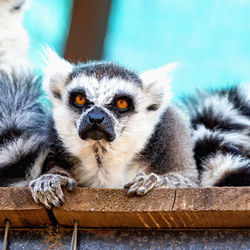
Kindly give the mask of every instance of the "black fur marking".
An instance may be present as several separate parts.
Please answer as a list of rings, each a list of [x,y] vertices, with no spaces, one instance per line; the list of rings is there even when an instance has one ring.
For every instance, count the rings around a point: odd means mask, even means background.
[[[225,172],[224,176],[214,185],[219,187],[226,186],[250,186],[250,165],[249,163],[244,167],[240,167],[242,168],[235,169],[229,172]]]
[[[93,146],[93,151],[95,155],[96,161],[99,168],[102,168],[103,167],[102,160],[103,156],[100,155],[99,152],[98,148],[101,149],[103,155],[106,151],[107,150],[98,144]]]
[[[23,1],[19,1],[19,3],[15,3],[17,4],[13,6],[10,10],[12,12],[13,12],[17,11],[21,9],[25,2],[25,0],[21,0]]]
[[[70,73],[68,81],[70,82],[71,80],[81,74],[84,74],[90,77],[94,77],[98,79],[99,81],[105,77],[109,79],[118,78],[134,83],[139,87],[142,87],[142,82],[139,76],[134,72],[113,63],[103,62],[88,62],[90,63],[83,64],[79,64],[74,67],[72,73]]]
[[[13,162],[11,165],[3,166],[0,167],[0,186],[5,186],[10,184],[18,180],[24,180],[29,171],[32,167],[37,157],[40,150],[38,149],[37,151],[28,153],[27,155],[23,155],[16,161],[18,162]]]
[[[244,155],[244,153],[235,145],[229,143],[225,143],[223,137],[217,136],[215,134],[211,134],[213,135],[205,136],[201,139],[196,141],[194,149],[194,155],[198,169],[199,170],[201,170],[203,161],[214,155],[218,152],[220,152],[224,154],[230,153],[234,155]]]
[[[72,169],[75,165],[79,164],[79,159],[71,154],[64,146],[63,142],[59,136],[56,130],[54,121],[51,118],[49,125],[49,138],[50,152],[47,157],[44,164],[43,168],[42,173],[45,173],[54,166],[58,166],[64,169]]]
[[[114,97],[112,103],[108,105],[106,105],[106,109],[107,108],[113,112],[118,119],[128,115],[135,112],[134,99],[134,97],[126,93],[117,93]],[[116,102],[120,99],[125,99],[128,103],[128,108],[127,108],[124,110],[119,110],[116,105]]]
[[[243,96],[240,90],[240,86],[235,86],[228,89],[227,89],[219,91],[219,94],[222,96],[227,96],[230,102],[231,102],[234,104],[235,108],[241,111],[242,115],[244,115],[250,118],[250,102],[247,100],[246,100],[245,96]]]
[[[21,9],[21,5],[17,5],[19,6],[15,6],[10,10],[12,11],[16,11]]]
[[[159,105],[157,104],[153,104],[147,107],[148,112],[149,111],[155,111],[159,109]]]
[[[250,102],[246,94],[241,90],[241,86],[236,86],[221,90],[215,90],[197,93],[194,97],[183,99],[184,103],[191,114],[191,122],[194,130],[198,128],[199,125],[205,126],[212,134],[208,136],[204,135],[202,139],[195,141],[194,149],[195,157],[198,169],[201,170],[203,165],[207,167],[206,165],[209,161],[219,153],[224,155],[228,154],[241,156],[244,159],[249,153],[249,148],[246,148],[245,143],[240,140],[242,135],[246,140],[248,135],[250,141],[250,128],[247,122],[248,120],[250,125]],[[246,171],[243,169],[238,172],[239,169],[235,169],[230,172],[228,171],[221,175],[221,180],[215,185],[220,186],[234,185],[236,186],[249,185],[249,174],[247,175]],[[242,122],[237,116],[233,116],[233,112],[226,113],[221,110],[221,107],[217,107],[218,103],[212,101],[213,96],[214,98],[223,100],[230,105],[234,112],[243,118],[245,122]],[[234,138],[234,142],[225,141],[223,135],[218,132],[225,131],[229,136],[225,138],[230,139],[230,131]],[[203,104],[208,100],[209,106]],[[239,140],[237,142],[237,135],[239,133]]]
[[[103,167],[101,159],[99,155],[100,154],[95,154],[97,164],[99,168],[102,168]]]
[[[166,163],[169,162],[174,162],[175,155],[173,155],[171,150],[168,150],[170,147],[171,134],[173,130],[172,123],[171,119],[174,120],[175,115],[171,109],[167,109],[162,115],[160,121],[156,126],[154,132],[151,136],[144,149],[137,156],[140,161],[144,161],[150,165],[150,171],[154,172],[154,173],[159,175],[164,174],[168,171]]]
[[[77,89],[73,89],[69,94],[69,104],[74,110],[76,112],[79,114],[80,114],[84,111],[85,111],[93,106],[94,104],[95,103],[91,102],[87,99],[85,90],[81,88],[75,88]],[[82,94],[85,98],[86,96],[86,103],[83,105],[79,105],[75,103],[75,99],[78,94]]]
[[[6,128],[5,130],[0,132],[0,146],[1,146],[18,138],[22,135],[23,131],[22,130],[17,128],[18,127],[9,127],[11,128]]]
[[[60,100],[61,100],[61,95],[57,90],[53,89],[51,90],[54,97]]]
[[[244,124],[237,123],[233,120],[228,118],[221,117],[223,116],[214,112],[214,107],[209,107],[205,108],[202,108],[204,109],[200,112],[197,111],[196,116],[192,118],[191,122],[193,127],[197,129],[197,125],[201,124],[205,126],[208,129],[219,129],[225,131],[231,131],[236,130],[234,131],[241,130],[246,128],[248,127]]]
[[[9,75],[3,72],[0,72],[0,94],[2,97],[0,104],[0,129],[0,146],[4,147],[5,142],[10,147],[17,140],[21,137],[25,147],[25,143],[33,145],[32,149],[28,152],[21,148],[10,155],[10,159],[6,159],[6,164],[4,161],[0,167],[0,186],[7,186],[20,180],[25,180],[37,157],[44,154],[49,149],[48,138],[48,131],[49,113],[41,102],[42,93],[40,87],[40,80],[31,73],[17,73],[13,72]],[[38,141],[33,141],[35,137]],[[1,154],[0,159],[2,159]]]

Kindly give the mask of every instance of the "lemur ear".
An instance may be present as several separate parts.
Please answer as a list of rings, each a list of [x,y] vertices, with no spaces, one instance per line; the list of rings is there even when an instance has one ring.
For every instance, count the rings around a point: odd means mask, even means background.
[[[156,103],[151,105],[155,106],[158,106],[163,103],[169,103],[169,100],[170,102],[172,96],[170,82],[171,84],[172,79],[170,76],[170,72],[174,71],[176,69],[180,66],[179,63],[175,62],[174,63],[170,63],[166,65],[156,69],[149,70],[145,72],[141,73],[141,75],[140,76],[143,82],[143,85],[147,95],[152,97],[151,98],[153,102],[153,99]],[[156,104],[158,101],[158,105]]]
[[[169,76],[169,73],[180,67],[179,63],[175,62],[173,62],[156,69],[149,70],[142,73],[141,74],[140,76],[144,84],[144,85],[148,86],[152,85],[156,85],[160,86],[164,88],[164,86],[168,85],[171,79]]]
[[[53,98],[60,99],[66,84],[67,78],[69,74],[72,70],[73,69],[73,65],[67,61],[57,55],[57,53],[48,47],[43,48],[43,57],[46,65],[43,69],[44,75],[43,86],[48,95],[52,97]]]

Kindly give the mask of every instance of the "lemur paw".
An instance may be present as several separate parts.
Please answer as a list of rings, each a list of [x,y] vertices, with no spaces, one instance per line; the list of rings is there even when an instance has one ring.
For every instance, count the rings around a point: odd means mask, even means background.
[[[45,208],[51,209],[53,206],[58,207],[62,205],[65,200],[64,199],[64,195],[62,190],[61,187],[65,187],[70,191],[72,191],[76,189],[77,185],[76,181],[74,179],[56,174],[44,174],[37,179],[30,182],[29,187],[31,191],[32,196],[36,204],[42,203],[47,207]]]
[[[158,187],[160,182],[161,181],[159,176],[153,173],[151,173],[148,175],[147,175],[144,173],[140,173],[135,177],[133,181],[125,185],[125,188],[128,188],[127,193],[128,196],[136,195],[141,196],[145,195],[148,191],[152,190],[154,187]]]

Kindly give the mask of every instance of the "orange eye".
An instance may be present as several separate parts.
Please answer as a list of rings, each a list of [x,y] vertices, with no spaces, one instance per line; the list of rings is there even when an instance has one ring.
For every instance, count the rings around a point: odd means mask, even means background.
[[[116,101],[116,104],[117,108],[123,110],[121,109],[125,109],[128,108],[129,104],[128,103],[125,99],[120,99]]]
[[[78,94],[75,98],[75,103],[79,105],[84,105],[86,103],[86,99],[82,94]]]

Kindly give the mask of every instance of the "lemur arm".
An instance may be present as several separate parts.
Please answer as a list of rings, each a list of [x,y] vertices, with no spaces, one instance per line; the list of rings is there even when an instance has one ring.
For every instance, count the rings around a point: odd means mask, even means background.
[[[143,151],[142,156],[149,165],[146,171],[137,175],[132,182],[128,183],[125,187],[128,187],[128,195],[136,194],[139,195],[144,195],[150,190],[157,187],[164,188],[187,187],[194,187],[198,186],[198,171],[197,171],[193,155],[192,145],[190,131],[189,127],[184,115],[177,108],[171,107],[166,110],[152,137]]]

